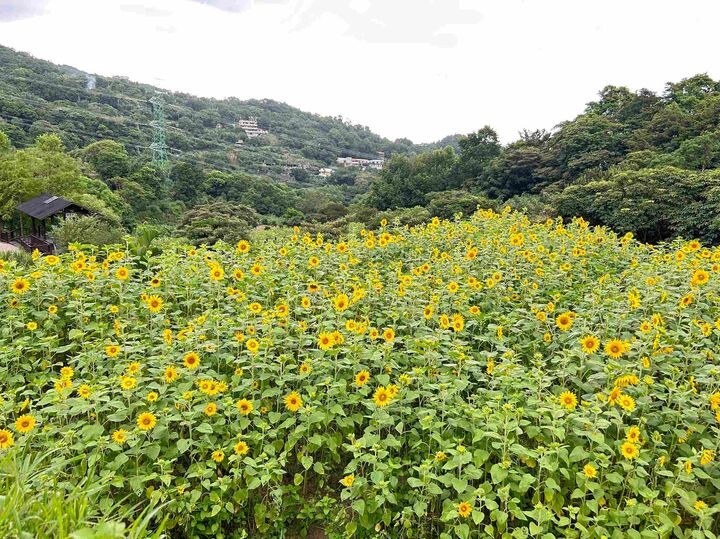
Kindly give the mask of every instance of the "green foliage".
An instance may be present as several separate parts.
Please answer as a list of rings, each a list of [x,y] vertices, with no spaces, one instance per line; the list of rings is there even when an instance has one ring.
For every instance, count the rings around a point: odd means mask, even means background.
[[[501,149],[496,132],[488,126],[486,126],[476,132],[460,138],[458,142],[460,149],[460,153],[458,165],[459,173],[463,178],[471,182],[478,181],[485,176],[488,165],[492,159],[500,155]]]
[[[516,211],[521,212],[526,214],[535,221],[543,221],[556,216],[556,211],[548,195],[544,194],[534,194],[524,193],[510,198],[503,203],[503,207],[509,207]]]
[[[49,234],[59,252],[65,252],[71,244],[79,244],[101,246],[121,243],[125,231],[115,223],[101,217],[100,216],[71,216],[61,221],[50,230]]]
[[[371,203],[380,209],[386,209],[408,207],[425,204],[425,194],[432,192],[442,191],[459,187],[460,181],[457,173],[458,159],[451,147],[424,153],[410,157],[402,155],[393,156],[385,165],[378,178],[371,186],[370,197]]]
[[[699,230],[698,217],[688,216],[690,226],[666,225],[667,217],[657,212],[654,222],[650,210],[635,218],[621,218],[597,207],[612,208],[618,204],[614,188],[594,192],[592,210],[567,197],[575,193],[585,202],[590,183],[604,180],[620,171],[664,170],[670,167],[691,171],[711,171],[720,167],[720,84],[705,73],[667,84],[662,94],[609,85],[576,118],[560,123],[552,133],[523,131],[519,139],[502,147],[493,128],[487,126],[467,135],[452,135],[432,144],[414,145],[408,138],[389,141],[343,119],[304,113],[286,104],[269,100],[205,99],[179,93],[166,94],[167,137],[174,163],[168,173],[150,164],[151,112],[148,102],[157,89],[120,78],[97,77],[96,90],[85,89],[85,75],[75,69],[57,66],[0,46],[0,127],[20,150],[13,150],[7,137],[0,134],[0,219],[9,220],[17,204],[43,191],[65,196],[130,228],[144,222],[175,223],[189,207],[226,202],[252,207],[269,223],[310,221],[334,228],[354,220],[339,205],[362,204],[385,210],[433,204],[430,212],[450,216],[452,200],[426,200],[429,193],[462,189],[500,202],[530,194],[542,196],[538,214],[566,213],[569,208],[600,222],[639,227],[636,231],[646,238],[665,238],[684,230]],[[316,175],[318,168],[333,164],[338,156],[376,157],[381,150],[391,157],[380,174],[339,168],[327,180]],[[662,190],[653,193],[653,200],[675,215],[686,215],[678,205],[687,199]],[[236,125],[240,118],[257,117],[260,127],[270,131],[267,136],[250,139]],[[556,211],[546,204],[565,188],[580,185],[557,199],[563,206]],[[711,221],[704,238],[715,237]],[[316,190],[326,186],[339,187],[338,191]],[[715,208],[704,205],[712,217]],[[700,181],[710,176],[689,176]]]
[[[139,539],[148,538],[161,539],[165,526],[163,519],[157,516],[161,507],[151,503],[145,509],[128,507],[123,499],[113,501],[110,494],[110,480],[97,476],[97,469],[86,466],[82,455],[69,459],[63,458],[57,450],[50,449],[42,453],[22,452],[4,455],[0,462],[0,529],[5,537],[32,537],[82,539]],[[77,481],[68,481],[73,469],[84,470],[85,476]]]
[[[456,214],[471,215],[478,209],[496,209],[497,202],[486,197],[475,195],[462,190],[451,190],[426,194],[427,206],[430,215],[444,219],[452,219]]]
[[[173,165],[170,175],[173,185],[173,197],[189,204],[193,204],[199,196],[203,193],[206,180],[206,175],[203,169],[197,163],[191,162],[183,161]]]
[[[508,145],[503,152],[489,163],[481,181],[472,183],[494,198],[505,198],[529,192],[533,192],[548,184],[545,167],[548,163],[548,156],[543,147],[550,135],[543,131],[537,131],[532,133],[526,133],[522,139]]]
[[[430,166],[434,153],[426,152],[413,157],[397,156],[390,160],[380,176],[373,184],[367,201],[380,209],[411,206],[425,203],[424,197],[432,191],[462,188],[501,201],[512,200],[511,207],[519,209],[526,206],[529,214],[538,217],[559,214],[567,217],[581,215],[624,232],[634,232],[646,241],[662,241],[678,236],[698,236],[709,242],[720,241],[717,229],[717,192],[715,171],[720,167],[720,84],[706,75],[699,75],[668,85],[662,97],[644,89],[634,92],[625,87],[607,86],[600,92],[598,100],[588,104],[586,110],[574,119],[561,123],[553,133],[524,131],[518,140],[500,148],[494,132],[488,127],[458,140],[460,154],[452,173],[450,166],[438,171]],[[448,217],[454,212],[453,201],[444,196],[434,201],[432,195],[427,199],[432,213]],[[427,190],[427,175],[443,186]],[[462,199],[462,195],[455,193],[453,198]]]
[[[170,228],[157,225],[147,224],[141,224],[135,228],[132,235],[126,238],[128,251],[134,256],[143,259],[152,255],[161,253],[163,249],[158,246],[160,238],[169,236],[171,232]]]
[[[187,211],[182,217],[179,227],[179,232],[197,245],[204,244],[212,245],[221,240],[227,243],[234,243],[249,236],[251,229],[258,225],[261,217],[250,207],[222,202],[212,202],[214,203],[203,204]]]
[[[83,159],[87,161],[106,183],[112,178],[121,177],[126,176],[130,170],[131,165],[129,156],[123,144],[117,142],[112,140],[102,140],[91,144],[81,150],[80,154]]]
[[[33,262],[31,254],[25,251],[21,250],[15,251],[0,251],[0,260],[15,264],[20,267],[26,268],[31,266]]]
[[[709,243],[720,242],[720,171],[704,172],[695,172],[672,167],[663,167],[637,170],[614,170],[599,178],[580,182],[566,188],[555,199],[557,211],[564,216],[583,214],[592,222],[607,225],[620,232],[633,232],[644,241],[656,242],[675,237],[698,237]]]
[[[9,138],[4,132],[0,131],[0,153],[5,153],[9,151],[11,147],[10,140]]]
[[[57,135],[40,135],[34,145],[22,150],[8,150],[0,153],[0,219],[12,219],[18,205],[23,202],[44,192],[66,197],[89,209],[97,211],[112,219],[119,220],[118,214],[124,207],[122,200],[107,187],[103,182],[89,178],[82,173],[80,162],[65,153],[63,143]]]

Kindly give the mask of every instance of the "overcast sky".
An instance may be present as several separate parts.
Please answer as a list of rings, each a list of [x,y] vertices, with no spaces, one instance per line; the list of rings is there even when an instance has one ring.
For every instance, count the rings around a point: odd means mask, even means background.
[[[276,99],[310,112],[343,117],[390,138],[407,137],[416,142],[431,142],[451,133],[468,133],[488,124],[496,129],[505,143],[515,139],[520,129],[550,128],[579,114],[605,84],[662,90],[665,83],[703,72],[720,79],[720,58],[717,34],[720,6],[718,0],[329,0],[0,0],[0,44],[29,52],[34,56],[104,75],[124,75],[131,79],[202,96]]]

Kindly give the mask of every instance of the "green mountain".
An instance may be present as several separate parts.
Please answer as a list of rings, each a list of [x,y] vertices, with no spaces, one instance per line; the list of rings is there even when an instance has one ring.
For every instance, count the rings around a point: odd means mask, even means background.
[[[378,153],[412,153],[421,149],[405,138],[392,142],[373,133],[366,127],[352,124],[342,119],[311,114],[274,100],[241,100],[233,98],[219,100],[166,91],[149,85],[133,82],[123,77],[107,77],[85,73],[72,67],[56,65],[0,45],[0,130],[8,134],[16,147],[27,147],[42,133],[58,133],[70,151],[102,139],[110,139],[123,143],[130,154],[145,159],[151,158],[150,146],[153,140],[153,107],[150,100],[159,95],[163,96],[166,127],[166,140],[170,155],[183,160],[190,158],[207,169],[245,172],[278,178],[285,177],[291,168],[300,165],[311,168],[329,165],[341,156],[377,158]],[[267,135],[249,139],[238,125],[240,119],[257,118],[258,128],[269,131]]]

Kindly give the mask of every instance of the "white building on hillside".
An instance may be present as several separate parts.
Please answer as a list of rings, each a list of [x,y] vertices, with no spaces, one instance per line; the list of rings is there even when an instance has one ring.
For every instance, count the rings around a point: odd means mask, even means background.
[[[382,169],[384,165],[384,155],[383,153],[380,159],[372,159],[374,160],[349,157],[337,157],[337,163],[339,167],[356,167],[364,169],[367,168]]]
[[[259,129],[257,122],[257,118],[251,117],[247,119],[242,119],[238,121],[238,127],[244,130],[246,134],[249,138],[253,138],[265,135],[269,132],[260,128]]]

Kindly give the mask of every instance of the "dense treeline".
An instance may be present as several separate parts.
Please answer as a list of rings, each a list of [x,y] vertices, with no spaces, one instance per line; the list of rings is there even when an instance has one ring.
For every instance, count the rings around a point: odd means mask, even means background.
[[[354,190],[362,189],[353,185],[312,187],[295,189],[266,177],[254,176],[241,172],[209,171],[193,161],[179,161],[165,169],[130,156],[122,144],[111,140],[98,141],[69,154],[59,136],[54,134],[42,134],[28,147],[16,150],[7,135],[0,131],[0,229],[19,229],[19,215],[15,210],[20,203],[44,192],[66,197],[91,210],[102,223],[102,227],[130,231],[143,222],[169,225],[172,230],[200,243],[246,236],[252,226],[284,224],[295,225],[309,220],[320,223],[339,218],[347,213],[346,205]],[[92,242],[93,237],[76,238]]]
[[[456,213],[508,204],[538,217],[579,215],[650,242],[691,235],[712,243],[720,242],[720,83],[703,74],[666,85],[660,96],[644,89],[635,92],[625,87],[606,86],[576,119],[561,123],[551,130],[523,131],[517,140],[504,146],[489,125],[469,135],[451,135],[434,144],[415,145],[405,138],[391,142],[343,120],[308,114],[276,101],[210,100],[177,93],[165,94],[171,164],[160,168],[149,159],[151,100],[157,89],[120,78],[95,77],[95,89],[87,89],[87,75],[72,68],[53,65],[0,46],[0,131],[9,135],[0,139],[0,217],[9,227],[14,207],[23,199],[46,190],[69,197],[97,211],[109,223],[128,231],[143,223],[160,223],[198,243],[240,237],[257,225],[304,224],[334,235],[354,220],[369,225],[390,217],[412,225],[434,215],[451,219]],[[338,168],[331,176],[320,178],[315,172],[341,155],[373,157],[381,150],[391,157],[381,173]],[[253,115],[270,135],[249,141],[233,123]]]
[[[458,141],[459,152],[449,148],[427,152],[414,156],[397,155],[392,158],[371,190],[369,198],[372,204],[382,209],[423,206],[438,198],[437,192],[457,189],[520,207],[527,205],[542,213],[570,216],[583,215],[595,223],[608,225],[622,232],[631,231],[646,241],[658,241],[677,236],[697,236],[711,242],[720,240],[720,194],[718,190],[720,159],[720,84],[706,75],[698,75],[675,83],[668,83],[661,96],[645,89],[634,92],[625,87],[607,86],[600,92],[599,99],[588,104],[585,111],[573,120],[562,123],[552,131],[523,132],[518,140],[504,147],[500,145],[493,129],[486,127]]]

